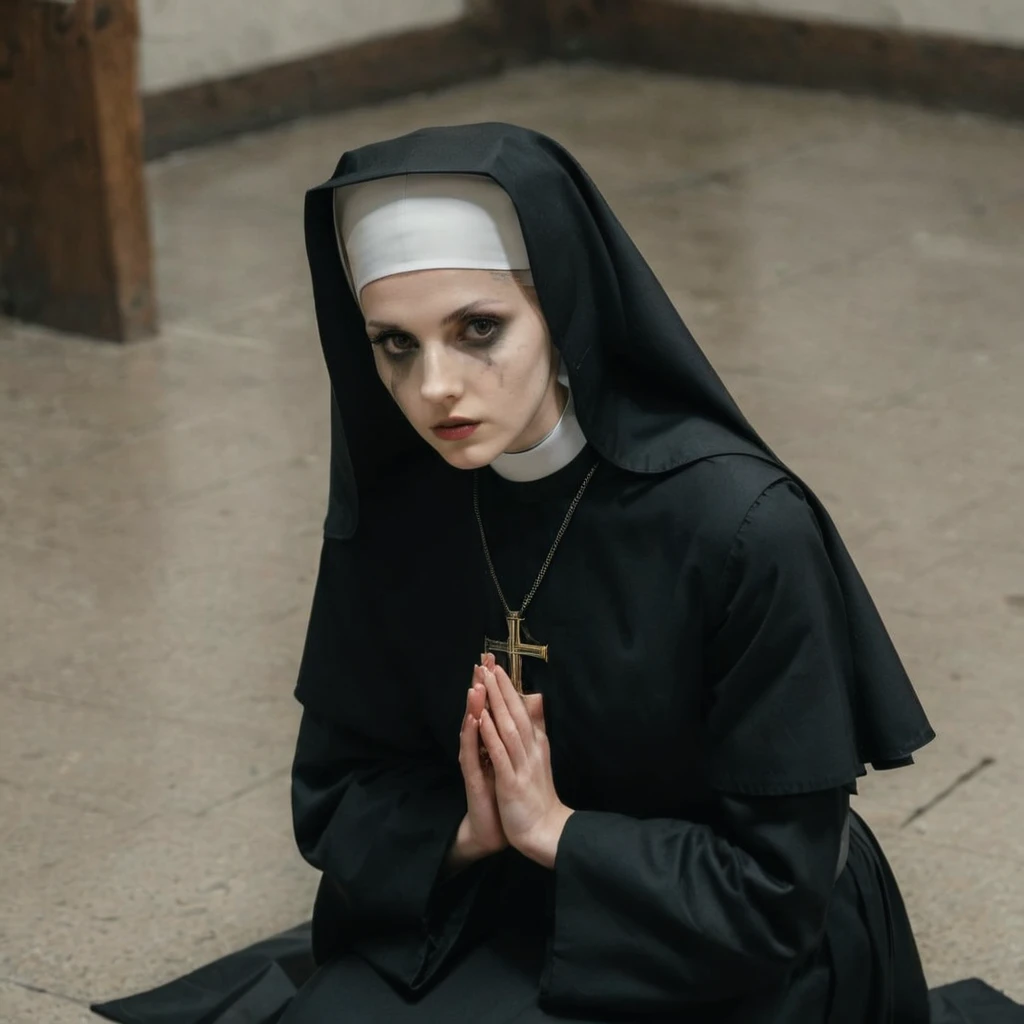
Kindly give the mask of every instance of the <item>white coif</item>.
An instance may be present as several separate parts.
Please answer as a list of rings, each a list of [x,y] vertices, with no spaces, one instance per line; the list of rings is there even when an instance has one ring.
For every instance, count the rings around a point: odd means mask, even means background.
[[[515,482],[527,482],[539,480],[556,472],[569,464],[586,447],[587,441],[577,418],[571,391],[567,403],[559,420],[554,429],[535,446],[520,452],[507,452],[500,455],[491,463],[491,469],[506,479]]]
[[[499,271],[529,271],[529,262],[519,221],[512,201],[502,188],[485,176],[419,173],[382,178],[335,190],[335,220],[343,262],[357,300],[366,284],[395,274],[432,269],[477,269]]]

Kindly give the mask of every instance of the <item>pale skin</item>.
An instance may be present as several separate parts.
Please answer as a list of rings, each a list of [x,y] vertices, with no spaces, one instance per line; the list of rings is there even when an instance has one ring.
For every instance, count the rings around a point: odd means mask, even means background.
[[[441,269],[397,274],[367,284],[359,296],[378,375],[415,431],[449,463],[460,469],[477,469],[491,464],[501,453],[525,450],[542,439],[556,424],[566,401],[566,390],[557,382],[558,358],[532,288],[522,286],[512,273]],[[459,440],[443,440],[432,429],[452,417],[480,423],[472,436]]]
[[[446,269],[398,274],[369,283],[359,296],[378,374],[412,427],[452,465],[461,469],[483,468],[504,452],[521,451],[539,442],[554,428],[565,405],[566,391],[557,381],[558,357],[532,288],[523,286],[513,273]],[[466,790],[467,810],[446,863],[451,872],[511,846],[538,863],[553,869],[561,833],[573,811],[559,800],[554,784],[541,695],[518,695],[506,673],[488,653],[474,669],[461,730],[459,760]],[[434,428],[454,418],[478,424],[469,437],[451,440],[438,435]]]
[[[553,779],[542,697],[538,694],[518,696],[506,672],[495,661],[493,654],[487,654],[482,664],[475,667],[460,738],[459,761],[465,783],[468,809],[449,859],[449,867],[454,870],[511,846],[543,866],[553,869],[562,832],[573,811],[558,798]],[[487,751],[491,764],[490,771],[481,762],[481,747]]]

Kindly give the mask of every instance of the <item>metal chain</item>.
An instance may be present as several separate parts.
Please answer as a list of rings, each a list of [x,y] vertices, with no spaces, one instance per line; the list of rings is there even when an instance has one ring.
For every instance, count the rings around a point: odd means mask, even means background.
[[[518,613],[522,615],[533,598],[545,576],[554,556],[589,483],[600,463],[596,462],[589,471],[570,505],[550,550],[532,587],[524,599]],[[474,473],[473,486],[473,506],[479,529],[486,562],[507,617],[511,617],[512,613],[501,587],[495,568],[492,561],[479,508],[479,498],[478,475]]]

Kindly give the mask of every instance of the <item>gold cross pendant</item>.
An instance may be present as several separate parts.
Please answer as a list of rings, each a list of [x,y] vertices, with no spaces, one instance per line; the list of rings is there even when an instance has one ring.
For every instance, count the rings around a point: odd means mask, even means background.
[[[504,653],[508,656],[510,678],[517,693],[523,694],[522,679],[522,660],[523,656],[538,658],[548,662],[548,646],[523,641],[523,636],[529,640],[529,636],[519,612],[511,612],[507,617],[508,641],[504,643],[494,641],[485,637],[485,652]]]

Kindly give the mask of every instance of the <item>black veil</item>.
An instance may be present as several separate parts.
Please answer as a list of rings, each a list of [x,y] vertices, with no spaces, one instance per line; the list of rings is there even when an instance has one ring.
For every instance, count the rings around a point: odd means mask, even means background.
[[[446,589],[465,598],[484,576],[469,510],[467,473],[450,468],[415,434],[377,377],[359,309],[345,279],[334,224],[334,188],[403,173],[471,173],[489,176],[507,192],[517,209],[541,306],[568,373],[580,422],[593,448],[608,462],[635,473],[658,474],[718,455],[739,454],[782,465],[749,424],[672,305],[667,295],[589,177],[563,148],[542,134],[503,123],[426,129],[344,154],[333,177],[306,196],[305,229],[319,330],[333,390],[331,484],[322,563],[296,696],[308,708],[379,735],[367,681],[380,677],[381,650],[394,666],[415,654],[428,678],[465,677],[482,634],[474,625],[454,626],[446,613]],[[870,596],[826,509],[800,482],[815,513],[843,594],[853,662],[847,692],[859,761],[881,769],[909,763],[912,753],[935,736]],[[400,540],[382,526],[415,507],[419,539]],[[398,637],[383,634],[381,622],[405,623]]]

